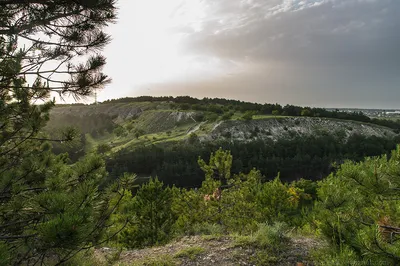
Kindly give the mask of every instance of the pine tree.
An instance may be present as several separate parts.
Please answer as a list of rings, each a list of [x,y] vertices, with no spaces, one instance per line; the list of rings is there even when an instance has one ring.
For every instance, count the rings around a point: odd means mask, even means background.
[[[62,97],[67,96],[78,98],[91,95],[95,89],[100,88],[110,80],[100,71],[106,59],[98,53],[110,39],[101,29],[109,23],[113,22],[116,16],[115,2],[111,0],[52,0],[48,1],[34,0],[2,0],[0,4],[0,250],[0,262],[5,265],[36,264],[42,263],[59,264],[67,261],[80,251],[101,243],[103,229],[108,226],[107,220],[126,191],[125,187],[130,184],[129,177],[100,192],[99,183],[106,175],[104,163],[98,156],[90,156],[71,166],[67,155],[54,156],[51,152],[51,146],[48,141],[71,141],[77,134],[72,130],[65,131],[63,135],[55,139],[50,139],[41,132],[49,117],[49,112],[55,101],[50,100],[51,93],[56,92]],[[115,204],[110,204],[111,198]]]
[[[332,174],[324,180],[320,182],[317,191],[319,200],[316,205],[317,222],[323,234],[328,237],[341,253],[350,250],[356,254],[362,260],[371,265],[396,265],[400,263],[400,244],[399,240],[400,228],[400,207],[399,203],[400,189],[400,146],[391,155],[389,160],[386,155],[378,158],[367,158],[360,163],[356,163],[348,161],[341,165],[336,174]]]
[[[125,246],[132,247],[138,247],[151,246],[164,243],[172,237],[172,227],[176,220],[176,218],[172,210],[173,191],[170,187],[164,188],[163,183],[157,179],[152,179],[146,184],[142,185],[135,196],[130,202],[126,204],[125,209],[126,215],[132,215],[133,219],[122,233],[120,240]]]

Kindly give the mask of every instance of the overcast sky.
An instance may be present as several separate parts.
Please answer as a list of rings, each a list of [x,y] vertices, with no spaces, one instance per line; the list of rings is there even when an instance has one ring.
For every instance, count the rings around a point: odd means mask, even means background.
[[[114,39],[104,52],[108,59],[105,71],[114,81],[99,94],[99,100],[140,95],[188,95],[198,97],[222,97],[249,101],[329,107],[400,108],[400,0],[119,0],[119,21],[107,29]]]

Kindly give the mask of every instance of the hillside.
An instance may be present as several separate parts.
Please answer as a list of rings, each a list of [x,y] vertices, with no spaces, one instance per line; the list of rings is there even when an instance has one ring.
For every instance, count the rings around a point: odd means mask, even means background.
[[[329,174],[333,169],[332,165],[341,163],[347,159],[357,161],[367,156],[375,156],[390,152],[399,141],[397,121],[372,120],[361,113],[347,113],[314,108],[265,104],[264,105],[219,99],[197,99],[184,97],[146,98],[123,99],[92,105],[76,105],[58,106],[52,109],[46,131],[54,138],[58,138],[63,128],[70,126],[77,128],[81,134],[74,144],[67,146],[55,143],[52,151],[57,153],[68,152],[71,160],[76,161],[85,154],[96,151],[106,156],[107,167],[111,180],[126,172],[134,173],[142,177],[158,176],[165,184],[189,187],[199,186],[204,178],[197,164],[198,156],[206,158],[220,147],[231,151],[236,158],[233,169],[234,173],[247,172],[256,166],[268,180],[278,175],[284,180],[295,180],[303,177],[315,180],[320,179]]]
[[[55,127],[66,120],[73,122],[80,120],[90,120],[94,117],[105,117],[102,122],[112,124],[109,128],[111,132],[102,132],[99,139],[90,138],[93,142],[91,147],[95,148],[99,143],[111,143],[114,151],[140,144],[148,144],[188,139],[191,133],[195,133],[201,141],[212,141],[225,138],[234,141],[249,141],[256,139],[269,139],[276,140],[280,138],[315,134],[323,132],[338,134],[345,138],[354,134],[358,134],[369,137],[373,136],[380,137],[393,137],[397,135],[389,128],[373,124],[356,121],[327,118],[266,115],[254,115],[252,119],[248,121],[241,119],[243,112],[233,112],[230,118],[222,118],[222,116],[211,116],[208,112],[193,110],[179,110],[171,109],[169,103],[165,102],[158,103],[150,102],[135,102],[133,103],[108,103],[96,105],[80,105],[54,108],[51,113],[50,128]],[[123,129],[120,135],[110,134],[116,127],[122,127]],[[91,132],[81,125],[80,130],[84,133]],[[85,121],[87,126],[91,121]]]

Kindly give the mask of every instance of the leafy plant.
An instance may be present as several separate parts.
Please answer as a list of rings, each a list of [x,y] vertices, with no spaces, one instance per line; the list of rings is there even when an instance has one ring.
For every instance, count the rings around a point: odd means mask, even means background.
[[[138,247],[151,246],[164,243],[172,237],[172,226],[175,222],[176,218],[171,208],[172,206],[172,188],[163,188],[163,183],[157,179],[152,179],[147,183],[142,185],[135,196],[127,205],[128,210],[126,215],[131,215],[132,219],[126,229],[121,234],[119,241],[128,247]]]
[[[374,158],[366,158],[363,162],[355,163],[349,161],[340,166],[338,172],[321,181],[317,190],[319,199],[316,206],[318,224],[322,232],[340,252],[346,249],[365,260],[391,264],[400,263],[400,244],[395,236],[399,232],[398,225],[400,221],[400,210],[398,201],[400,182],[400,170],[398,166],[400,162],[400,146],[391,155],[390,159],[385,156]]]

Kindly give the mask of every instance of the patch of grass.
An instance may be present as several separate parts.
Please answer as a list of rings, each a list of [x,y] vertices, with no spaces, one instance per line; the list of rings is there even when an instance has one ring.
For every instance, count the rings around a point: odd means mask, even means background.
[[[237,261],[238,261],[244,257],[245,255],[246,257],[246,255],[242,249],[235,249],[237,250],[233,250],[231,254],[232,257]]]
[[[275,265],[279,262],[279,258],[264,250],[260,250],[250,259],[251,263],[257,265],[257,266],[260,265]]]
[[[387,264],[384,262],[378,262],[363,260],[358,257],[355,252],[350,249],[346,247],[342,248],[342,251],[335,248],[329,247],[323,247],[325,248],[320,248],[311,252],[311,256],[313,261],[317,265],[325,266],[332,265],[347,265],[351,266],[372,265],[390,265],[389,263]]]
[[[288,116],[272,115],[254,115],[253,118],[253,120],[266,119],[277,119],[290,118],[294,116]]]
[[[194,246],[196,247],[189,247],[185,249],[181,250],[176,253],[174,257],[177,258],[187,258],[191,260],[195,260],[197,256],[198,256],[205,253],[205,249],[199,246]]]
[[[95,256],[93,250],[89,250],[88,252],[81,252],[65,263],[64,265],[69,266],[77,265],[88,266],[96,265],[101,266],[109,265],[109,260],[108,258],[100,258]],[[51,266],[55,262],[50,262]],[[110,260],[111,264],[112,263],[115,262]]]
[[[254,233],[250,235],[238,235],[234,236],[235,246],[249,246],[257,248],[273,250],[274,251],[282,251],[288,239],[286,235],[286,226],[282,223],[275,223],[274,225],[262,224],[258,224],[258,230]]]
[[[143,259],[136,261],[135,261],[131,264],[128,265],[133,266],[173,266],[177,265],[177,263],[172,256],[168,255],[161,255],[163,256],[153,257],[147,257]]]
[[[197,224],[193,225],[193,233],[199,235],[209,235],[220,236],[224,234],[222,226],[218,224],[202,223],[201,224]]]

